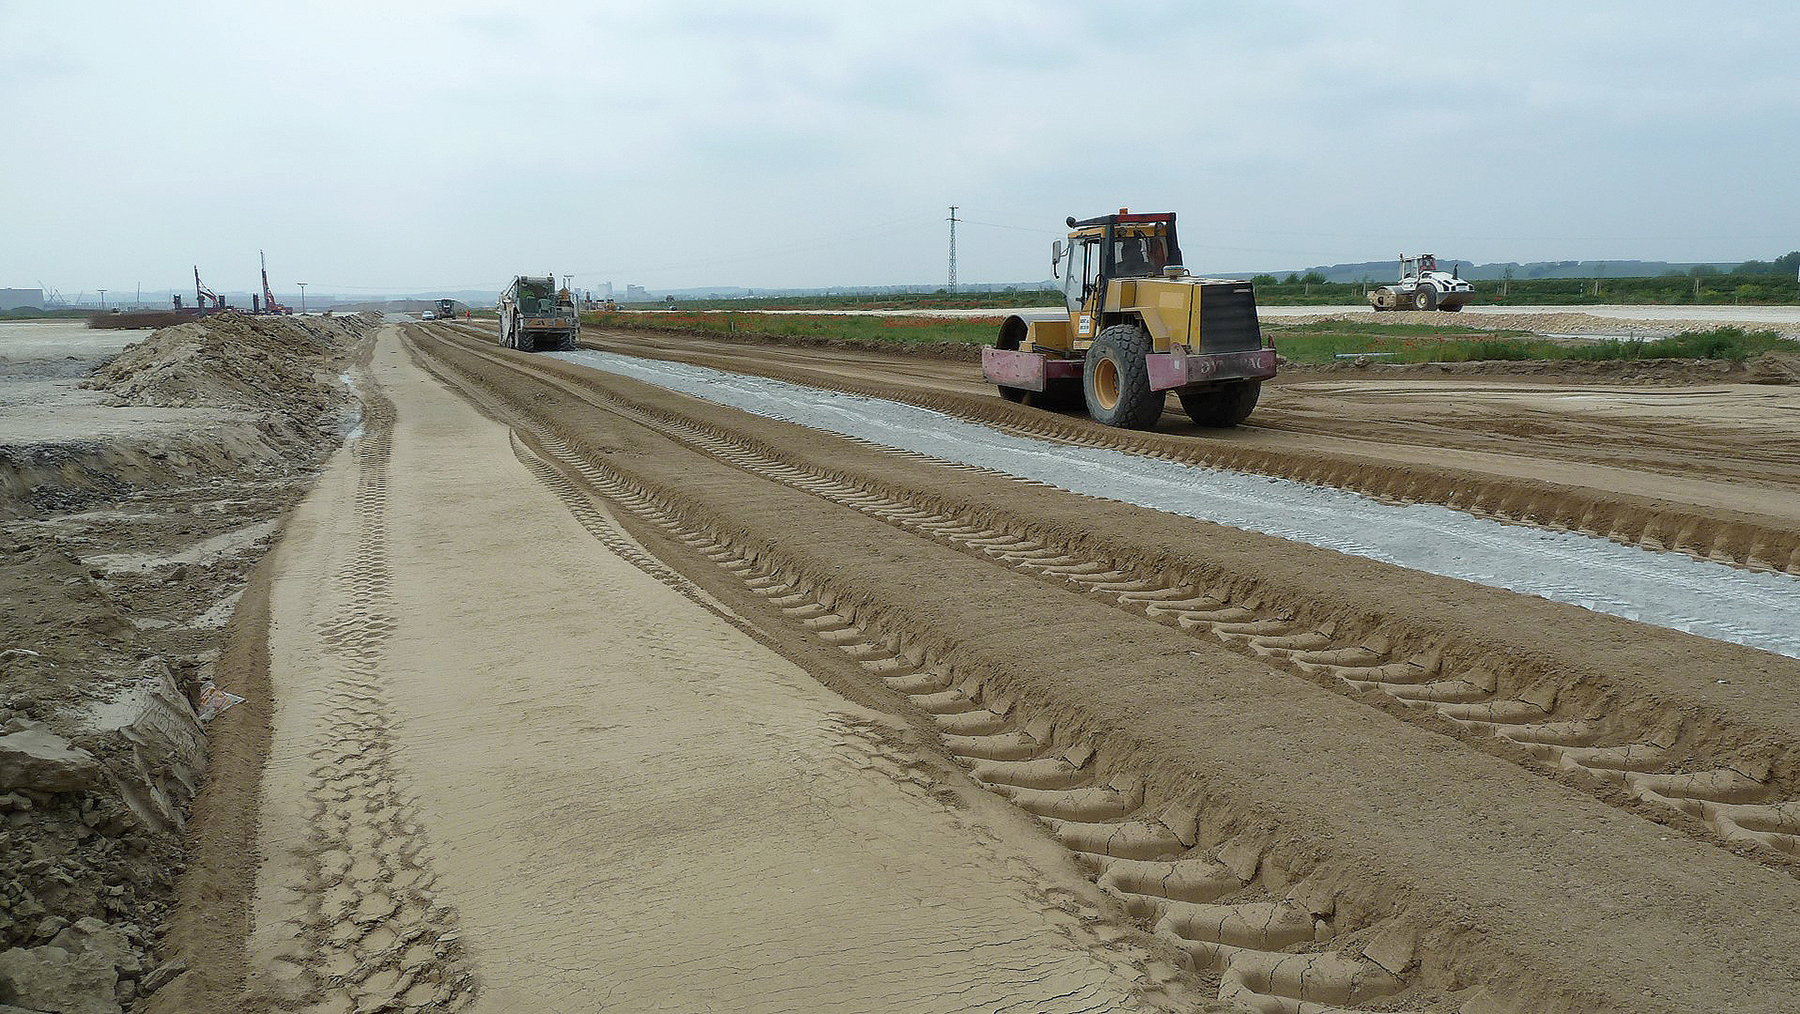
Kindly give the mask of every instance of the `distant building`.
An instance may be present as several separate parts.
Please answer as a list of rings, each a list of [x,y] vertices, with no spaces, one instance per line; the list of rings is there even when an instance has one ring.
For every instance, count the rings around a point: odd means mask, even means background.
[[[22,289],[0,288],[0,310],[8,310],[20,307],[44,308],[44,299],[42,289]]]
[[[626,292],[626,301],[631,302],[637,302],[646,301],[650,298],[646,289],[639,285],[627,285]]]
[[[614,298],[615,292],[613,282],[608,281],[600,284],[597,293],[598,297],[602,299]]]

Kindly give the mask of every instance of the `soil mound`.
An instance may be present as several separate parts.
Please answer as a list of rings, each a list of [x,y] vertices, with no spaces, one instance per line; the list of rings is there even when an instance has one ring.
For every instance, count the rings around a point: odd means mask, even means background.
[[[204,692],[216,668],[221,632],[283,512],[298,498],[314,467],[343,437],[353,393],[339,377],[377,317],[260,318],[228,313],[159,330],[103,366],[81,385],[104,394],[0,447],[0,707],[0,1010],[128,1011],[181,971],[156,961],[156,939],[183,863],[183,828],[206,761]],[[57,416],[57,407],[39,402],[37,416]]]
[[[88,327],[102,330],[156,328],[168,327],[197,320],[197,316],[191,313],[166,310],[151,311],[133,311],[97,314],[89,318]]]
[[[1751,383],[1784,385],[1789,384],[1800,384],[1800,355],[1770,352],[1757,357],[1746,364],[1746,380]]]
[[[298,423],[312,422],[335,407],[336,370],[327,370],[334,354],[365,330],[369,322],[363,317],[334,318],[262,317],[228,313],[159,330],[97,371],[84,386],[112,393],[118,404],[151,407],[215,407],[270,412]]]
[[[229,313],[165,328],[118,354],[75,388],[15,388],[17,402],[37,406],[30,414],[17,413],[19,429],[0,443],[0,518],[79,509],[204,476],[250,470],[286,471],[297,460],[311,460],[336,442],[342,427],[332,424],[349,399],[339,377],[352,345],[377,322],[374,317],[261,318]]]

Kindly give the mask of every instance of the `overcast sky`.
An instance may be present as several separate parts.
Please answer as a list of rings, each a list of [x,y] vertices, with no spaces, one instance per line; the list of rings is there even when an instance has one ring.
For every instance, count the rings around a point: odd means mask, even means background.
[[[1178,211],[1187,263],[1198,271],[1286,269],[1427,250],[1465,260],[1770,258],[1800,246],[1800,4],[1792,2],[1383,3],[1277,2],[533,3],[0,3],[0,286],[122,291],[189,286],[194,263],[215,289],[254,288],[257,249],[266,249],[278,293],[306,280],[316,292],[497,288],[516,272],[574,274],[578,284],[813,286],[944,281],[948,206],[960,205],[959,279],[1001,282],[1043,278],[1062,220],[1119,209]]]

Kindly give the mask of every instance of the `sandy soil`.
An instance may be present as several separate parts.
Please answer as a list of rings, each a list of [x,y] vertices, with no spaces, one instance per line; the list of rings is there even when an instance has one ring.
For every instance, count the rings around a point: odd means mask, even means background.
[[[1798,825],[1783,824],[1800,742],[1800,677],[1792,660],[1283,543],[933,463],[697,402],[559,362],[424,342],[419,351],[446,379],[524,432],[582,496],[598,496],[656,554],[709,589],[776,639],[834,643],[906,700],[897,708],[998,794],[1034,816],[1097,873],[1101,886],[1183,952],[1220,998],[1274,1010],[1315,1003],[1398,1009],[1753,1010],[1792,994],[1800,979],[1787,942],[1800,925],[1774,913],[1799,898],[1788,858]],[[789,627],[760,621],[756,599],[780,606]]]
[[[1059,848],[921,747],[905,724],[847,701],[698,601],[608,551],[516,457],[507,433],[427,378],[389,341],[373,360],[373,406],[365,434],[333,464],[288,531],[273,588],[274,735],[263,790],[252,964],[277,1003],[514,1011],[757,1009],[1079,1010],[1160,1006],[1183,988],[1107,917],[1107,904]]]
[[[1599,531],[1622,540],[1800,574],[1800,463],[1782,436],[1800,410],[1800,386],[1725,384],[1678,387],[1636,387],[1525,376],[1420,378],[1322,374],[1295,374],[1268,387],[1249,425],[1234,431],[1200,430],[1172,407],[1152,434],[1125,433],[1096,425],[1082,415],[1023,408],[1003,403],[969,363],[845,350],[753,346],[695,337],[588,332],[590,347],[686,362],[907,402],[1033,435],[1350,488],[1394,500],[1442,503],[1479,514],[1558,528]]]
[[[220,685],[251,698],[218,732],[165,952],[187,968],[140,1010],[1099,1010],[1590,1012],[1783,1010],[1800,982],[1800,661],[1745,647],[1042,485],[750,415],[556,359],[497,350],[465,324],[395,326],[356,373],[365,415],[241,594],[215,667]],[[821,349],[759,349],[687,338],[599,335],[598,344],[928,404],[1019,433],[1297,476],[1766,569],[1795,563],[1794,464],[1769,451],[1794,405],[1784,388],[1321,375],[1276,386],[1257,427],[1221,437],[1178,427],[1130,437],[997,401],[964,364]],[[246,522],[160,551],[200,569],[269,533]],[[94,549],[121,581],[159,566],[129,545]]]
[[[207,759],[206,718],[196,704],[215,675],[227,624],[284,512],[296,502],[318,458],[339,439],[335,415],[347,395],[336,379],[363,323],[351,318],[298,330],[282,322],[220,318],[157,333],[91,332],[59,321],[0,330],[0,632],[0,990],[0,1003],[33,1010],[107,1012],[128,1009],[181,974],[184,965],[163,961],[159,937],[185,863],[184,826]],[[260,374],[270,382],[253,390],[244,381]],[[179,392],[161,382],[182,377]],[[232,717],[254,715],[253,703]]]
[[[1452,467],[1473,465],[1498,474],[1529,475],[1567,485],[1593,485],[1620,492],[1800,520],[1800,450],[1785,446],[1774,435],[1800,421],[1800,387],[1718,384],[1671,388],[1400,379],[1306,379],[1280,383],[1255,419],[1252,432],[1266,431],[1316,447],[1353,450],[1375,442],[1394,448],[1394,455]]]

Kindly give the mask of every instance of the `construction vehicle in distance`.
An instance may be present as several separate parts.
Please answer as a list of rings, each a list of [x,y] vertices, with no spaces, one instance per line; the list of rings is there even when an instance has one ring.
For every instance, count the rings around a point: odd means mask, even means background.
[[[994,346],[982,349],[983,372],[1007,400],[1046,407],[1071,407],[1084,401],[1090,417],[1109,426],[1143,430],[1155,425],[1164,410],[1167,392],[1174,391],[1187,415],[1200,426],[1229,427],[1241,423],[1255,408],[1263,381],[1276,375],[1276,352],[1262,338],[1252,283],[1248,281],[1193,278],[1182,265],[1174,213],[1136,214],[1122,208],[1118,214],[1080,221],[1068,217],[1069,237],[1052,245],[1052,271],[1061,279],[1067,312],[1052,314],[1016,313],[1003,320]]]
[[[574,348],[580,325],[575,305],[567,289],[558,290],[552,274],[544,277],[516,276],[502,293],[499,301],[500,345],[525,352]]]
[[[208,312],[208,302],[210,299],[212,312],[216,312],[225,309],[222,299],[212,290],[203,284],[196,265],[194,269],[196,292],[196,307],[199,313],[204,314]]]
[[[441,298],[436,301],[436,319],[455,319],[456,315],[455,308],[455,300],[448,298]]]
[[[1450,272],[1439,271],[1435,254],[1424,254],[1410,257],[1402,254],[1399,260],[1399,281],[1370,291],[1366,297],[1374,311],[1405,309],[1421,311],[1438,310],[1457,313],[1473,297],[1473,287],[1468,281],[1459,279],[1456,264]]]
[[[259,257],[261,261],[262,298],[263,306],[262,312],[270,314],[291,315],[293,312],[292,308],[279,304],[274,296],[267,276],[266,255],[259,249]]]

